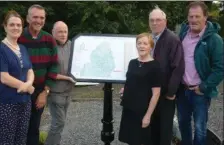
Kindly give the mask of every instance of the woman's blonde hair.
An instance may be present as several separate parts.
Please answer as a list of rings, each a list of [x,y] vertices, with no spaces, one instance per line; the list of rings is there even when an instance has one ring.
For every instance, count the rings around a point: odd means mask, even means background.
[[[152,49],[154,46],[154,42],[151,34],[149,33],[145,33],[147,32],[143,33],[142,33],[136,36],[136,43],[138,40],[139,39],[143,37],[148,37],[149,41],[149,43]]]

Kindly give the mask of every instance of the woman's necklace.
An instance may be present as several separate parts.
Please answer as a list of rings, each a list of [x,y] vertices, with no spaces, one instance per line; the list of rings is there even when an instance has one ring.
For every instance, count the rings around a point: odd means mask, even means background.
[[[18,51],[20,51],[20,49],[18,45],[19,44],[14,45],[11,43],[10,42],[7,38],[5,38],[5,42],[15,50]]]
[[[145,59],[144,60],[144,61],[139,59],[138,57],[138,67],[142,67],[146,62],[153,60],[150,56],[149,58]]]
[[[144,65],[144,62],[142,62],[138,60],[138,66],[141,67]]]

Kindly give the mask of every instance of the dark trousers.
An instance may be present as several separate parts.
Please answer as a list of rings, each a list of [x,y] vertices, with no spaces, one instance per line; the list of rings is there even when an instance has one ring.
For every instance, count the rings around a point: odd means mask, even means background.
[[[211,98],[210,98],[205,95],[197,95],[194,91],[187,89],[182,86],[181,86],[177,94],[177,109],[178,115],[179,127],[181,134],[181,136],[182,140],[181,145],[206,145],[207,124],[208,118],[208,111],[210,104]],[[192,129],[191,120],[192,122],[192,117],[193,115],[194,129],[195,127],[194,135],[194,139],[193,141]]]
[[[39,129],[41,118],[42,112],[43,114],[44,107],[40,109],[37,109],[36,107],[36,103],[35,105],[38,96],[42,91],[42,89],[35,89],[35,91],[32,95],[31,97],[32,101],[31,115],[30,119],[28,132],[27,137],[27,145],[39,145]]]
[[[174,115],[175,111],[175,100],[169,100],[164,97],[160,97],[160,99],[156,107],[151,120],[152,137],[153,145],[171,145],[172,136],[173,122]]]

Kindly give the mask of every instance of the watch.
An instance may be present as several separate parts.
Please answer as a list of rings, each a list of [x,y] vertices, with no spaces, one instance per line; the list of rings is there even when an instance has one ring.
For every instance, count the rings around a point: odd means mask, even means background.
[[[50,90],[46,88],[44,88],[44,90],[48,95],[50,92]]]

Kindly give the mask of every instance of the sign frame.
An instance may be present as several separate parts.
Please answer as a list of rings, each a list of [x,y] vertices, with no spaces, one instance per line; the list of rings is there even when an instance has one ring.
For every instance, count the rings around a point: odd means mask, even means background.
[[[68,69],[69,71],[69,75],[78,82],[85,82],[102,83],[109,83],[124,84],[125,82],[125,80],[114,80],[98,79],[94,79],[76,78],[71,72],[73,59],[74,47],[73,47],[75,44],[75,40],[81,36],[97,36],[114,37],[131,37],[136,39],[136,37],[137,35],[120,34],[100,34],[94,33],[96,34],[92,33],[93,34],[85,33],[81,33],[72,38],[71,49],[71,51],[69,61],[69,65]],[[137,50],[136,46],[135,47]]]

